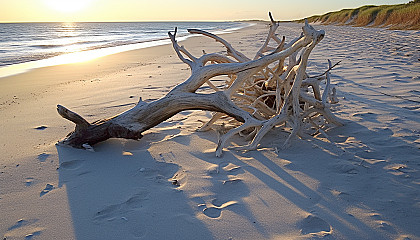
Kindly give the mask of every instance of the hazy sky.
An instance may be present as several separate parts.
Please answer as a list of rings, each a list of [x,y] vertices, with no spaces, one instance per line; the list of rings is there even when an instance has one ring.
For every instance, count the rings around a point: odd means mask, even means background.
[[[377,5],[407,3],[409,0],[404,1],[392,0],[274,0],[209,0],[205,1],[193,0],[0,0],[0,22],[33,22],[54,21],[58,22],[69,21],[163,21],[171,21],[178,20],[182,21],[207,20],[232,20],[255,19],[267,19],[268,10],[272,12],[276,20],[289,20],[298,19],[317,14],[322,14],[331,11],[339,10],[345,8],[353,8],[365,5]]]

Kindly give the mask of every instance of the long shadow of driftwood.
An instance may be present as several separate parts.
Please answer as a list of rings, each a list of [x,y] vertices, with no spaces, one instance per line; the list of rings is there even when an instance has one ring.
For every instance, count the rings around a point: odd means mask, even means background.
[[[59,175],[59,186],[66,186],[75,235],[77,239],[169,239],[213,239],[212,234],[203,223],[196,219],[194,214],[188,203],[186,196],[173,185],[169,180],[180,169],[176,164],[156,161],[146,150],[130,151],[124,151],[124,142],[117,140],[111,140],[96,147],[96,152],[92,152],[62,147],[57,147],[60,162]]]
[[[261,235],[268,238],[270,234],[264,225],[260,224],[250,208],[243,200],[251,194],[248,183],[234,177],[238,174],[252,174],[268,187],[298,207],[314,216],[305,220],[327,230],[330,225],[334,232],[329,238],[358,239],[389,239],[390,235],[401,233],[416,236],[420,235],[414,220],[419,218],[417,197],[420,191],[414,180],[419,178],[418,164],[415,160],[419,154],[419,150],[412,144],[407,143],[406,139],[394,136],[393,130],[383,127],[369,129],[355,122],[349,122],[343,127],[333,129],[329,132],[330,138],[334,143],[329,143],[320,138],[294,141],[291,147],[275,154],[270,149],[270,158],[262,151],[246,152],[226,152],[224,159],[215,158],[213,153],[192,152],[191,155],[199,160],[215,164],[226,170],[208,177],[212,185],[209,189],[213,207],[201,209],[207,217],[218,218],[225,204],[230,211],[243,216]],[[60,185],[66,185],[76,235],[78,239],[123,237],[127,239],[166,239],[165,234],[170,233],[178,239],[211,239],[215,236],[196,216],[197,209],[192,209],[188,202],[195,202],[199,205],[204,205],[205,200],[191,197],[177,190],[168,180],[181,168],[175,164],[154,159],[148,151],[148,141],[153,142],[162,140],[162,134],[147,134],[140,142],[121,140],[110,140],[95,147],[97,152],[90,152],[58,147],[60,162]],[[194,137],[178,135],[176,130],[175,136],[164,141],[174,142],[177,148],[188,149]],[[284,140],[272,136],[268,136],[261,147],[280,146]],[[312,188],[299,178],[302,174],[318,182],[318,188]],[[207,133],[197,133],[195,137],[215,141],[215,136]],[[375,122],[376,114],[362,114],[358,117]],[[253,165],[248,161],[242,161],[242,156],[254,159],[262,164]],[[229,162],[241,168],[239,169],[229,168]],[[311,233],[310,229],[302,229],[302,234]],[[162,153],[170,152],[170,149],[161,149]],[[282,134],[274,130],[272,134]],[[291,162],[285,166],[284,160]],[[276,175],[268,174],[267,169]]]
[[[315,138],[308,141],[295,140],[290,148],[279,152],[277,157],[268,157],[262,152],[256,152],[238,153],[249,158],[254,158],[288,184],[290,187],[278,181],[259,168],[242,161],[237,158],[231,161],[261,180],[267,187],[271,188],[300,208],[322,219],[328,220],[328,224],[346,239],[389,239],[389,234],[401,233],[420,237],[420,233],[415,220],[420,218],[418,199],[420,189],[416,181],[420,174],[417,161],[420,152],[416,146],[393,136],[393,132],[387,128],[380,128],[372,130],[354,122],[349,122],[346,126],[334,129],[330,133],[331,139],[337,143],[329,143]],[[300,174],[305,175],[320,183],[316,189],[312,189],[296,177]],[[262,147],[274,147],[273,142],[264,142]],[[289,165],[280,164],[280,159],[290,161]]]
[[[219,160],[209,157],[205,154],[198,153],[193,154],[204,161],[216,164],[227,161],[238,166],[242,169],[258,178],[268,187],[272,189],[301,209],[322,219],[317,223],[326,223],[325,219],[335,232],[340,232],[336,236],[347,239],[390,239],[391,235],[400,234],[411,236],[420,236],[420,232],[415,221],[420,218],[420,211],[418,203],[418,197],[420,193],[418,182],[420,175],[418,160],[420,150],[410,137],[396,135],[394,130],[382,125],[370,129],[356,122],[348,121],[345,126],[329,130],[330,139],[333,143],[329,142],[323,137],[301,140],[294,140],[290,148],[274,153],[275,147],[281,146],[287,134],[283,134],[281,130],[274,130],[262,143],[259,149],[270,148],[268,155],[266,150],[246,152],[225,151],[224,159]],[[356,115],[364,121],[376,123],[379,116],[368,112]],[[316,189],[310,187],[299,179],[299,176],[306,176],[319,184]],[[261,164],[253,165],[251,161],[244,161],[240,159],[253,159]],[[214,141],[210,136],[200,134],[200,137]],[[237,144],[244,144],[241,139],[236,138]],[[247,187],[247,182],[242,182],[243,187]],[[271,176],[268,172],[273,172],[276,177]],[[282,178],[283,183],[274,178]],[[284,160],[290,163],[285,165]]]

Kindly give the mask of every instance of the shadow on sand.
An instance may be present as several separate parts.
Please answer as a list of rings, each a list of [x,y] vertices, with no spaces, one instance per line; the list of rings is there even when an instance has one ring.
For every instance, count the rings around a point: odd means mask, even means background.
[[[99,144],[95,147],[96,152],[92,152],[57,146],[60,161],[59,176],[59,187],[65,186],[72,216],[75,235],[77,239],[174,239],[213,239],[212,234],[195,216],[184,193],[180,190],[169,180],[180,170],[177,164],[161,162],[153,158],[147,150],[138,149],[130,152],[124,150],[124,141],[116,140],[110,140],[105,143]]]

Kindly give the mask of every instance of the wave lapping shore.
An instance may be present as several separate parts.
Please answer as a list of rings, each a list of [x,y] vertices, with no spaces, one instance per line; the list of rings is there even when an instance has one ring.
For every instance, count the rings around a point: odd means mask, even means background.
[[[119,52],[170,43],[169,42],[167,31],[173,31],[175,27],[179,27],[178,36],[181,37],[189,35],[186,28],[199,28],[207,31],[216,32],[225,32],[245,27],[250,24],[242,22],[76,22],[74,23],[0,23],[0,77],[10,74],[18,73],[18,71],[11,71],[19,67],[13,65],[21,64],[21,68],[28,68],[48,66],[67,63],[76,58],[80,59],[82,54],[93,56],[102,56]],[[5,69],[9,66],[13,66],[12,69]],[[41,63],[33,63],[41,60]]]

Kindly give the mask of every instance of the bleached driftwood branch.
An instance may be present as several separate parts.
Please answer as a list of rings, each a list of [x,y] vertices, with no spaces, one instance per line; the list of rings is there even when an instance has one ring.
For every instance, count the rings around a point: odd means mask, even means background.
[[[323,38],[325,34],[322,30],[317,31],[306,22],[302,29],[302,34],[286,44],[285,38],[279,39],[275,33],[279,25],[273,18],[270,12],[270,27],[266,40],[252,60],[237,50],[230,44],[219,36],[200,30],[191,29],[187,30],[193,34],[200,34],[213,39],[222,44],[227,50],[227,55],[212,53],[205,53],[199,57],[194,56],[176,41],[177,30],[168,33],[174,49],[180,60],[189,66],[191,70],[191,76],[182,83],[173,88],[167,95],[158,100],[148,103],[140,100],[136,106],[116,116],[90,123],[82,117],[60,105],[56,106],[60,115],[76,124],[76,129],[59,143],[73,147],[82,148],[112,138],[140,139],[143,132],[153,127],[184,110],[203,110],[215,112],[213,118],[201,127],[202,131],[212,129],[216,121],[226,115],[235,120],[236,126],[220,136],[215,155],[220,156],[229,139],[236,134],[240,134],[250,140],[250,144],[240,148],[248,150],[256,149],[261,140],[273,127],[288,123],[292,128],[291,134],[285,141],[286,146],[292,137],[304,135],[303,131],[308,124],[318,132],[325,133],[322,129],[326,122],[341,125],[341,120],[334,116],[330,109],[328,99],[332,99],[330,91],[330,71],[333,67],[329,61],[329,67],[323,75],[309,78],[306,69],[309,55],[313,49]],[[211,83],[211,78],[227,74],[228,79],[222,89]],[[196,92],[203,84],[207,84],[216,92],[205,94]],[[320,82],[325,79],[327,83],[321,95]],[[276,43],[275,47],[269,47],[271,39]],[[289,63],[286,67],[285,62],[288,57]],[[296,59],[300,52],[300,58]]]

